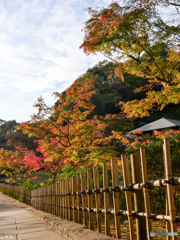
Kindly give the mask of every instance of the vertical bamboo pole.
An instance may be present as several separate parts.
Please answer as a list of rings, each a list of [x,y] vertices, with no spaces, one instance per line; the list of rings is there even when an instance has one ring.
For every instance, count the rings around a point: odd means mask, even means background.
[[[37,200],[38,202],[37,196],[38,190],[35,190],[35,206],[36,210],[38,207],[38,203]]]
[[[57,184],[57,216],[60,216],[60,180]]]
[[[57,215],[57,183],[54,183],[54,195],[55,195],[54,199],[55,197],[54,202],[55,207],[54,211],[54,215],[58,216]]]
[[[169,184],[167,184],[167,194],[168,198],[169,212],[171,221],[170,222],[171,228],[171,232],[173,233],[177,232],[177,226],[174,222],[176,218],[176,213],[174,197],[174,189],[173,185]],[[169,181],[172,177],[172,169],[171,165],[170,150],[169,139],[165,138],[164,139],[164,143],[163,147],[164,151],[164,156],[165,170],[166,180]],[[177,239],[177,236],[174,236],[173,234],[172,238],[173,240]]]
[[[140,160],[140,156],[137,154],[133,154],[135,155],[131,155],[132,176],[133,183],[138,183],[142,182],[141,165]],[[140,240],[145,240],[147,239],[146,226],[146,222],[144,218],[137,218],[136,221],[137,239]],[[146,211],[145,210],[144,203],[143,192],[139,190],[134,192],[134,199],[135,211],[142,212]]]
[[[86,190],[87,185],[86,178],[86,173],[82,174],[84,173],[81,173],[81,187],[82,197],[83,213],[84,222],[85,226],[88,226],[88,219],[87,204],[87,196],[85,192]]]
[[[55,213],[54,213],[57,217],[57,181],[55,184]]]
[[[51,185],[49,185],[49,213],[51,213]]]
[[[38,189],[34,191],[36,191],[36,209],[38,209],[38,200],[37,195],[38,197],[37,192],[38,194]]]
[[[96,191],[95,196],[96,205],[97,215],[97,228],[99,232],[102,232],[101,223],[101,213],[99,211],[101,207],[101,195],[100,191],[98,194]],[[98,168],[93,167],[94,183],[94,187],[96,190],[100,188],[99,175],[99,169],[96,169]]]
[[[39,210],[41,210],[41,189],[38,190],[39,192],[38,196],[39,194]]]
[[[65,191],[66,193],[65,189],[66,185],[66,180],[64,180],[62,181],[62,185],[63,199],[63,218],[65,219],[66,218],[66,214],[65,203]]]
[[[73,200],[73,220],[74,222],[78,222],[78,218],[77,205],[77,192],[76,194],[77,190],[77,185],[76,178],[74,175],[72,178],[72,186]]]
[[[57,182],[56,185],[56,215],[59,216],[59,182]]]
[[[113,191],[113,198],[114,208],[115,224],[116,234],[116,238],[121,238],[120,220],[119,211],[119,192]],[[118,185],[118,166],[117,161],[112,159],[111,162],[112,179],[112,186],[114,190]]]
[[[57,216],[60,216],[60,204],[61,206],[60,201],[61,197],[60,196],[60,182],[61,181],[57,182]]]
[[[129,225],[130,233],[130,239],[133,240],[135,239],[134,226],[133,222],[132,209],[132,205],[131,192],[129,191],[125,191],[126,202],[128,214]],[[122,163],[123,173],[124,183],[124,187],[128,187],[128,186],[130,183],[130,179],[129,162],[128,157],[124,155],[121,155]]]
[[[38,206],[37,209],[40,210],[40,202],[39,193],[39,189],[37,191],[38,193],[37,194],[38,198],[37,196],[38,201],[36,202],[38,202]]]
[[[45,207],[45,211],[48,212],[48,195],[47,186],[45,186],[45,195],[46,193],[45,204],[46,204]]]
[[[42,211],[44,211],[44,187],[42,187]]]
[[[170,215],[169,210],[169,205],[168,201],[169,203],[168,199],[167,188],[165,189],[166,203],[166,214],[167,216]],[[170,222],[168,221],[166,221],[166,232],[168,232],[168,234],[171,230]],[[168,235],[167,237],[166,235],[166,240],[172,239],[170,238],[172,237]],[[166,176],[165,177],[166,179]]]
[[[55,197],[54,196],[54,182],[52,185],[52,213],[54,216],[54,206],[55,208],[54,201]]]
[[[73,221],[73,193],[72,189],[73,183],[73,178],[72,176],[69,180],[69,199],[70,213],[70,220]]]
[[[40,192],[41,202],[41,210],[43,210],[43,189],[42,187]]]
[[[71,179],[70,181],[68,177],[66,180],[66,206],[67,204],[66,213],[66,218],[71,221],[72,219],[71,203],[70,188],[70,183]]]
[[[109,193],[108,191],[104,191],[104,201],[105,217],[105,231],[106,235],[110,236],[110,213],[108,212],[109,208]],[[108,187],[108,176],[107,165],[105,164],[103,164],[103,189],[109,188]]]
[[[51,197],[52,192],[51,185],[49,185],[49,213],[51,213],[52,209],[52,195]]]
[[[65,195],[66,193],[65,199],[66,213],[66,219],[71,220],[71,213],[70,206],[71,208],[70,201],[70,197],[69,192],[70,194],[69,184],[69,180],[67,177],[66,181],[66,185],[65,190],[66,190]]]
[[[150,237],[150,233],[152,230],[152,220],[150,219],[151,213],[150,204],[149,193],[149,189],[145,188],[143,190],[145,203],[146,219],[147,236],[148,240],[152,239],[151,235]],[[146,161],[146,157],[145,150],[144,148],[140,148],[141,163],[142,169],[142,173],[143,183],[145,184],[148,180],[147,172]]]
[[[48,202],[48,206],[47,204],[48,209],[48,213],[50,213],[50,185],[48,185],[47,188]]]
[[[31,206],[34,207],[34,193],[32,189],[31,194]]]
[[[61,218],[63,218],[63,180],[61,180],[60,183],[60,187],[61,201],[60,199],[61,204],[61,208],[59,209],[61,209],[60,214]]]
[[[51,203],[51,213],[54,214],[54,184],[51,184],[51,200],[52,198]]]
[[[43,205],[44,207],[43,200],[44,200],[43,195],[43,188],[41,188],[41,209],[43,212]]]
[[[42,189],[42,194],[41,192],[42,196],[42,211],[44,211],[44,186]]]
[[[56,206],[55,202],[56,200],[56,183],[54,183],[53,186],[53,213],[55,216]]]
[[[38,209],[41,210],[41,189],[38,189],[38,193],[39,205]]]
[[[51,183],[50,185],[50,190],[51,196],[50,194],[50,199],[51,205],[50,203],[51,207],[51,212],[49,213],[53,214],[53,198],[52,193],[53,195],[53,188]]]
[[[32,207],[36,208],[35,207],[35,190],[33,190],[31,194],[33,195],[31,195],[32,199]]]
[[[72,193],[71,197],[71,201],[72,199],[71,203],[72,205],[71,204],[72,210],[72,221],[76,222],[75,221],[75,206],[74,191],[74,184],[73,180],[74,182],[74,177],[71,177],[70,181],[71,189],[71,195]]]
[[[49,199],[48,192],[49,194],[48,187],[48,186],[45,187],[46,191],[45,189],[46,195],[46,212],[50,211],[49,210]]]
[[[48,197],[47,186],[45,186],[45,211],[48,212]]]
[[[57,216],[62,217],[61,214],[61,207],[62,203],[61,199],[62,201],[61,190],[61,179],[59,182],[58,189],[59,193],[58,191],[59,195],[59,198],[58,196],[59,202],[59,206],[58,204],[59,209],[59,211],[58,209],[59,215]]]
[[[39,189],[37,189],[37,209],[39,209]]]
[[[41,197],[41,209],[43,212],[43,188],[41,188],[41,193],[40,191]]]
[[[80,180],[79,175],[76,176],[77,190],[77,200],[78,214],[78,223],[82,224],[82,210],[80,209],[82,206],[81,200],[81,196],[80,191],[81,191],[80,184]]]
[[[38,210],[40,210],[40,195],[39,197],[40,193],[39,195],[40,189],[38,189]]]
[[[35,191],[35,200],[36,198],[35,205],[36,210],[38,208],[37,205],[38,207],[37,199],[38,201],[37,196],[38,189],[36,190]]]
[[[88,196],[88,200],[89,216],[89,228],[92,230],[94,230],[94,212],[90,210],[93,208],[93,194],[91,193],[92,189],[92,175],[90,170],[88,170],[87,173],[87,183],[89,192]]]

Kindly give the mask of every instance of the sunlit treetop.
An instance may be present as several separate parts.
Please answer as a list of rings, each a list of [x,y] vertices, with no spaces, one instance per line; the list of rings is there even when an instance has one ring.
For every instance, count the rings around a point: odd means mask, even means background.
[[[130,7],[130,2],[132,3],[135,1],[126,1],[127,3],[121,6],[118,2],[114,2],[107,8],[103,8],[98,11],[88,8],[90,18],[85,24],[84,33],[85,31],[84,41],[81,46],[86,54],[101,52],[107,57],[119,64],[119,68],[115,71],[121,76],[124,71],[137,76],[145,78],[149,80],[148,86],[152,86],[157,85],[162,86],[165,90],[170,87],[179,89],[180,78],[179,73],[180,62],[178,45],[180,29],[177,25],[168,25],[161,17],[158,11],[145,1],[141,1],[141,6],[139,5],[140,1]],[[147,96],[150,96],[149,91]]]

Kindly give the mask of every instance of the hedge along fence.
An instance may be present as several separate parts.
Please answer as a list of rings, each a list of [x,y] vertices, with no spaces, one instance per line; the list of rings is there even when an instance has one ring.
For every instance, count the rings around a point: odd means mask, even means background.
[[[96,228],[100,232],[104,231],[107,235],[111,235],[114,226],[116,238],[121,238],[123,229],[122,224],[122,218],[127,218],[129,227],[129,235],[128,239],[138,239],[143,240],[152,238],[150,233],[153,229],[153,220],[161,220],[166,221],[166,232],[177,233],[177,223],[180,222],[180,216],[176,216],[176,212],[174,194],[174,187],[180,185],[180,177],[172,177],[172,173],[170,155],[169,139],[164,139],[163,147],[164,151],[165,178],[153,181],[148,181],[146,165],[146,158],[145,151],[142,147],[140,150],[140,155],[131,155],[131,174],[130,171],[129,160],[127,156],[121,155],[123,175],[124,182],[123,185],[119,185],[118,178],[118,164],[116,160],[111,160],[111,175],[106,164],[103,164],[102,175],[100,173],[102,169],[94,167],[92,171],[90,170],[85,173],[72,177],[31,192],[31,206],[37,209],[51,213],[62,218],[82,224],[83,224],[93,230]],[[154,214],[151,211],[150,199],[149,194],[151,190],[157,188],[165,188],[166,206],[166,212],[164,215]],[[120,207],[123,193],[125,194],[126,210],[121,210]],[[101,176],[103,179],[103,186],[100,186]],[[177,236],[172,234],[172,239],[177,239]],[[134,224],[134,219],[136,219],[136,224]]]

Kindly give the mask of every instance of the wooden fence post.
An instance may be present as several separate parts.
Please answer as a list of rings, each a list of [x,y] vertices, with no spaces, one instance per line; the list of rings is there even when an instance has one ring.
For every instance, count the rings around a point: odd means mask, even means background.
[[[51,202],[50,197],[50,185],[47,186],[48,200],[48,213],[50,213],[51,205],[50,207]]]
[[[169,182],[171,180],[172,176],[172,169],[171,165],[170,152],[169,139],[165,138],[164,139],[164,143],[163,147],[164,153],[165,173],[167,184],[167,195],[169,210],[170,217],[170,221],[171,231],[173,235],[173,233],[177,232],[177,226],[175,222],[176,218],[176,212],[174,198],[174,189],[173,185]],[[178,238],[176,237],[178,236],[172,235],[172,239],[174,240]]]
[[[71,207],[70,194],[69,181],[68,177],[66,180],[65,195],[66,193],[65,200],[66,214],[66,219],[71,221],[72,220],[71,211]]]
[[[60,215],[62,219],[63,217],[63,180],[61,180],[60,183],[60,193],[61,197],[60,204],[61,202]]]
[[[86,173],[82,174],[84,173],[81,173],[81,186],[82,198],[83,212],[84,222],[85,226],[88,226],[88,219],[87,204],[87,196],[85,192],[86,190],[87,185],[86,178]]]
[[[132,179],[133,183],[141,183],[142,181],[141,167],[140,158],[139,154],[133,154],[135,155],[131,155],[132,176]],[[137,218],[136,221],[137,239],[140,240],[146,240],[147,238],[146,227],[146,223],[145,218]],[[134,199],[135,211],[139,212],[143,212],[145,211],[144,204],[143,194],[142,190],[138,190],[134,192]]]
[[[72,178],[72,195],[73,193],[72,198],[73,212],[73,220],[74,222],[78,222],[78,217],[77,210],[76,206],[77,208],[77,193],[76,195],[77,189],[76,178],[74,175]]]
[[[65,219],[66,218],[66,214],[65,201],[65,196],[66,190],[65,192],[66,184],[66,180],[62,180],[62,185],[63,199],[63,218]]]
[[[60,211],[61,201],[60,203],[61,198],[60,193],[60,180],[57,184],[57,216],[60,216]]]
[[[42,210],[45,211],[45,190],[44,192],[45,188],[43,186],[42,191],[42,197],[43,195],[42,199],[43,197],[42,202]]]
[[[50,204],[51,208],[50,213],[53,214],[53,196],[52,198],[53,191],[53,187],[51,183],[50,188]]]
[[[114,189],[113,194],[114,211],[115,221],[116,237],[117,238],[121,238],[120,220],[119,211],[119,192],[116,192],[115,189],[118,185],[118,166],[117,161],[112,159],[111,162],[112,179],[112,188]]]
[[[37,201],[37,208],[39,211],[39,189],[37,189],[37,197],[36,195]]]
[[[91,191],[92,191],[92,175],[90,170],[88,170],[87,173],[87,178],[88,192],[89,190],[88,197],[88,201],[89,217],[89,228],[92,230],[94,230],[94,212],[90,210],[93,208],[93,195]]]
[[[81,191],[80,182],[80,180],[79,175],[80,177],[79,173],[76,177],[77,189],[77,200],[78,214],[78,223],[82,224],[82,209],[80,209],[82,206],[82,201],[80,191]]]
[[[103,188],[105,191],[104,192],[104,201],[105,217],[105,231],[106,235],[110,236],[110,213],[108,212],[109,208],[109,191],[107,191],[104,189],[107,189],[109,187],[108,182],[108,176],[107,165],[105,164],[103,164]]]
[[[169,212],[169,203],[168,199],[167,188],[165,189],[166,203],[166,215],[169,216],[170,215]],[[166,221],[166,232],[170,232],[171,230],[170,222],[168,221]],[[167,240],[171,239],[171,236],[166,236],[166,238]]]
[[[95,195],[96,207],[97,213],[96,211],[97,216],[96,214],[97,218],[97,227],[99,232],[103,231],[102,230],[101,225],[101,213],[99,211],[101,207],[101,194],[100,192],[96,192]],[[99,169],[98,169],[94,167],[93,167],[94,183],[94,187],[97,191],[100,187],[99,176]]]
[[[135,239],[134,226],[133,221],[132,210],[132,206],[131,191],[125,191],[126,202],[128,214],[129,225],[130,233],[130,239],[133,240]],[[127,156],[123,155],[121,155],[122,163],[123,173],[124,183],[124,187],[128,187],[128,186],[130,183],[130,175],[129,164],[129,160]]]
[[[54,214],[54,184],[55,183],[51,184],[51,214]]]
[[[47,186],[43,187],[45,188],[45,211],[48,212],[48,195]]]
[[[58,197],[59,199],[58,192],[58,182],[56,182],[55,185],[55,215],[58,216],[58,205],[59,207],[58,202]]]
[[[147,188],[143,188],[144,198],[145,203],[146,219],[147,235],[148,240],[152,239],[151,235],[150,237],[150,233],[152,230],[152,220],[150,219],[151,215],[150,203],[149,194],[149,189]],[[147,172],[146,161],[146,157],[145,150],[144,148],[140,148],[141,164],[142,168],[142,172],[143,184],[145,184],[148,180]]]

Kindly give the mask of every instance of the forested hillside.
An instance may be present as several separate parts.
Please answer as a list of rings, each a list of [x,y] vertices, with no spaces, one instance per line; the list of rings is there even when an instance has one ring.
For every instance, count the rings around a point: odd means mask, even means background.
[[[140,100],[146,96],[147,90],[140,92],[136,93],[136,89],[147,85],[147,79],[146,79],[129,74],[125,72],[121,77],[116,75],[117,64],[113,64],[112,62],[105,61],[99,63],[99,64],[90,69],[78,79],[78,81],[84,83],[92,79],[96,80],[93,86],[97,93],[93,97],[92,101],[96,107],[94,111],[94,115],[105,115],[110,113],[113,114],[123,114],[118,104],[119,101],[127,102],[136,99]],[[145,117],[141,118],[133,118],[134,128],[139,127],[145,124],[156,120],[163,117],[180,120],[180,104],[169,104],[162,110],[157,110],[156,108],[152,108],[150,116]],[[161,87],[156,87],[157,89]]]

